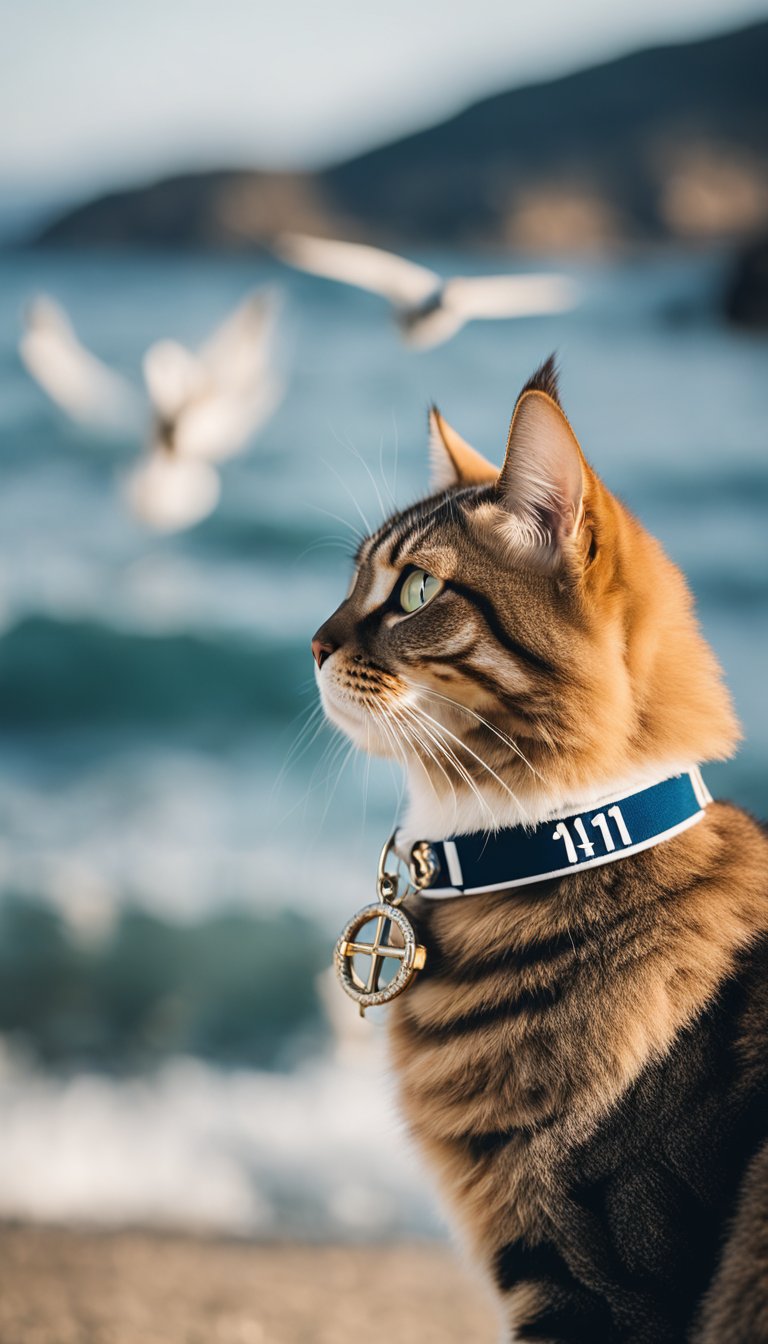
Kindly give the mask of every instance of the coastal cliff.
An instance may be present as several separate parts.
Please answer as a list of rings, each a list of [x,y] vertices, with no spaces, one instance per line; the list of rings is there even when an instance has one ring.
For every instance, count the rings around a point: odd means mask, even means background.
[[[768,21],[702,40],[643,50],[581,71],[485,98],[444,122],[315,173],[278,173],[235,168],[178,176],[86,201],[49,222],[33,240],[40,245],[248,250],[285,229],[362,238],[390,245],[422,243],[530,250],[579,250],[638,242],[740,240],[768,225]]]

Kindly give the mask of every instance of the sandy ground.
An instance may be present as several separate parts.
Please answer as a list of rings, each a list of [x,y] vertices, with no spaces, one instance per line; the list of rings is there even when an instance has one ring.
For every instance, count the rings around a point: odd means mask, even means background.
[[[498,1330],[485,1291],[464,1272],[449,1248],[424,1243],[377,1247],[323,1247],[263,1245],[131,1232],[97,1233],[23,1226],[0,1227],[0,1341],[4,1344],[344,1344],[348,1341],[377,1344],[496,1344]]]

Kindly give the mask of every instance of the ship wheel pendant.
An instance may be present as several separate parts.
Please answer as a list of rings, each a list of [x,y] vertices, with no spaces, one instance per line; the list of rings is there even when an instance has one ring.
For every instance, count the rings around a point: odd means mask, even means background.
[[[408,891],[398,897],[398,875],[385,869],[387,856],[393,848],[394,836],[382,850],[377,877],[377,892],[379,899],[360,910],[349,920],[336,944],[334,958],[336,971],[343,989],[359,1006],[362,1016],[366,1008],[390,1002],[407,988],[426,962],[426,949],[417,943],[414,929],[400,906]],[[413,889],[427,885],[426,877],[432,878],[431,865],[420,855],[420,867],[410,870]],[[393,976],[382,985],[381,977],[387,962],[399,963]],[[356,970],[355,958],[370,958],[365,979]],[[373,935],[369,938],[360,936],[365,927],[373,925]]]

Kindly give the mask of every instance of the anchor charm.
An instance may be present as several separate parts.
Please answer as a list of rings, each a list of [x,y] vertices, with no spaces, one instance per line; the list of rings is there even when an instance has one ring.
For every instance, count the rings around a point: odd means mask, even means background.
[[[426,948],[417,943],[413,927],[400,906],[411,889],[418,890],[433,880],[437,867],[428,845],[417,846],[420,855],[409,864],[411,884],[400,896],[398,874],[386,870],[386,859],[395,846],[393,835],[381,851],[377,875],[377,900],[364,907],[349,920],[336,944],[334,955],[335,968],[343,989],[359,1006],[361,1017],[367,1008],[389,1002],[407,988],[426,962]],[[361,956],[371,958],[367,976],[364,980],[355,968],[354,959]],[[382,972],[387,961],[399,962],[394,975],[384,985],[380,983]],[[376,921],[371,941],[360,939],[361,930]],[[400,935],[397,941],[392,941],[392,928]]]

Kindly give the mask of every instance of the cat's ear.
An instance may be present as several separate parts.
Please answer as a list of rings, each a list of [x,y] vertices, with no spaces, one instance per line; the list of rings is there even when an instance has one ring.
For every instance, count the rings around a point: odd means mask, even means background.
[[[578,534],[584,515],[584,497],[589,471],[576,437],[559,403],[553,359],[549,359],[524,387],[517,401],[510,426],[504,464],[498,479],[500,496],[522,538],[546,547],[554,554]]]
[[[430,484],[434,493],[459,485],[475,485],[495,482],[498,477],[498,470],[464,440],[446,421],[434,404],[429,413]]]

